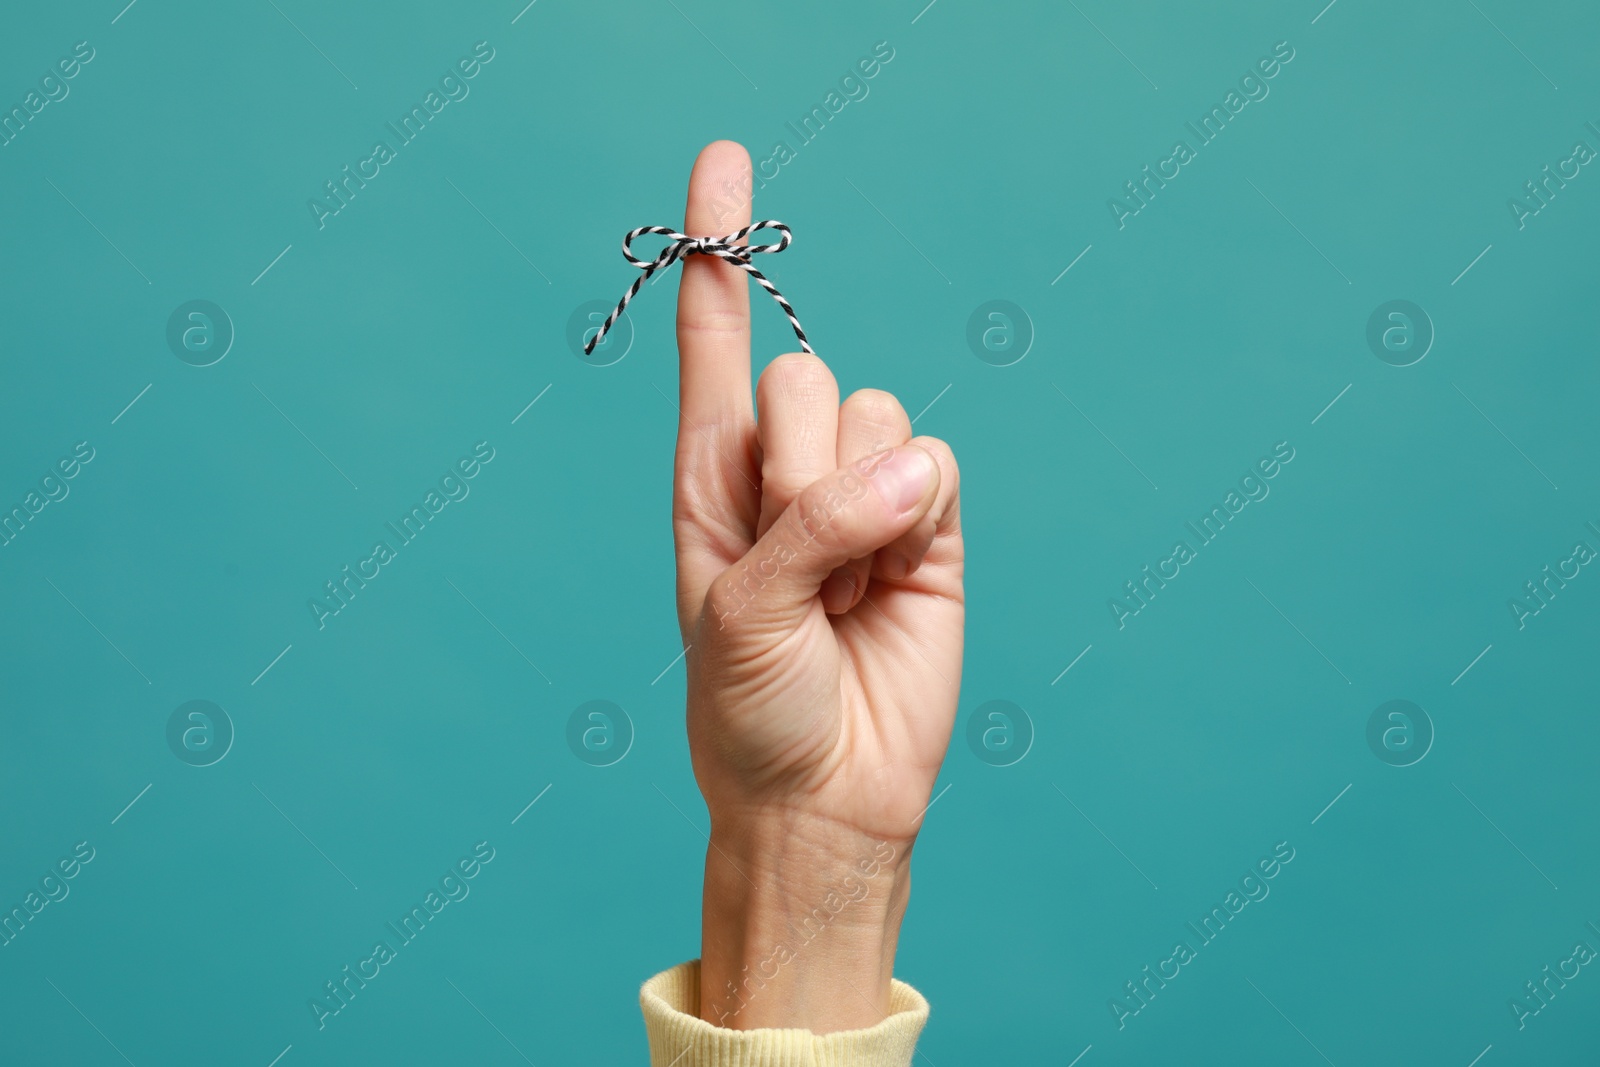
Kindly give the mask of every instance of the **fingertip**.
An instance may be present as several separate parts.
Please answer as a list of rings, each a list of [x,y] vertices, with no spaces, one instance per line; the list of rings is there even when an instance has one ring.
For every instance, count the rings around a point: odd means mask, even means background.
[[[898,517],[925,512],[937,497],[941,474],[938,460],[927,450],[912,443],[882,452],[861,461],[860,468],[882,499]]]
[[[920,448],[933,458],[939,470],[940,487],[947,494],[955,498],[959,493],[960,474],[959,466],[952,447],[942,439],[925,435],[919,435],[911,439],[908,444]]]
[[[718,139],[705,146],[699,154],[699,159],[703,160],[718,154],[734,154],[748,164],[749,160],[748,152],[741,143],[730,139]]]
[[[692,168],[684,231],[694,236],[718,236],[747,224],[751,217],[753,171],[750,157],[744,146],[732,140],[717,140],[701,149]]]

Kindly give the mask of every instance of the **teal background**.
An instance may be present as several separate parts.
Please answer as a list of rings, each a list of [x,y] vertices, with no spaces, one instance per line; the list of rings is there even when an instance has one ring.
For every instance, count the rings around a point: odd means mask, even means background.
[[[632,279],[616,240],[635,225],[680,225],[687,168],[703,143],[733,137],[761,158],[877,41],[895,58],[758,196],[756,213],[794,226],[794,247],[765,263],[845,390],[887,387],[961,458],[969,558],[968,653],[960,719],[921,842],[897,971],[933,1002],[919,1063],[1579,1064],[1600,1044],[1600,974],[1587,967],[1520,1031],[1507,1002],[1582,940],[1600,949],[1595,642],[1600,578],[1588,567],[1520,630],[1507,601],[1600,525],[1594,285],[1600,178],[1589,166],[1520,230],[1506,202],[1600,122],[1599,13],[1591,4],[1453,0],[1179,4],[903,2],[344,3],[75,2],[8,8],[0,35],[0,100],[9,109],[81,39],[97,55],[0,155],[7,252],[0,260],[0,500],[9,509],[79,440],[96,456],[0,555],[2,903],[9,910],[80,840],[97,855],[0,955],[7,1064],[644,1063],[638,983],[696,953],[705,814],[688,769],[668,521],[675,380],[672,276],[639,296],[628,357],[602,369],[576,359],[563,334],[578,304],[614,300]],[[416,542],[320,631],[306,604],[481,440],[496,456]],[[470,889],[321,1031],[307,1004],[481,840],[496,850]],[[481,40],[496,54],[455,102],[320,231],[305,204]],[[1296,55],[1222,135],[1119,231],[1106,204],[1282,40]],[[1281,440],[1296,458],[1122,630],[1107,604]],[[1108,1003],[1282,840],[1296,858],[1122,1030]],[[1419,303],[1438,334],[1426,359],[1397,369],[1366,347],[1367,316],[1391,298]],[[1037,736],[1021,763],[991,767],[966,746],[966,716],[992,698],[1020,704]],[[226,308],[238,336],[220,363],[194,368],[167,348],[168,315],[193,298]],[[1367,747],[1367,716],[1396,697],[1424,707],[1438,735],[1423,761],[1395,768]],[[167,748],[167,717],[192,698],[224,707],[237,734],[223,761],[197,769]],[[595,768],[567,749],[567,715],[593,698],[623,706],[636,734],[622,761]],[[1035,334],[1026,359],[995,368],[967,347],[967,319],[991,298],[1022,306]],[[794,346],[781,313],[753,292],[757,364]]]

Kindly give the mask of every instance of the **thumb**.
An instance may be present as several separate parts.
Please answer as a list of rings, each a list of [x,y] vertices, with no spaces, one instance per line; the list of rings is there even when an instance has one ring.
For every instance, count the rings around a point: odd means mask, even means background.
[[[705,617],[720,629],[795,625],[808,611],[824,580],[837,568],[854,559],[866,557],[911,529],[929,511],[937,496],[941,473],[935,459],[919,446],[909,444],[873,455],[822,477],[803,490],[748,553],[713,582],[706,599]]]

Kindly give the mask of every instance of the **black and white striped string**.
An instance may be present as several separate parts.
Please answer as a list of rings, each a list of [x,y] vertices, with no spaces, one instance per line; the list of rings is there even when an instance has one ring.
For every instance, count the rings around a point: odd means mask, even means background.
[[[656,271],[668,267],[688,254],[701,254],[715,256],[744,270],[771,295],[785,313],[804,352],[814,353],[792,307],[779,291],[752,262],[751,257],[756,254],[781,252],[789,246],[793,236],[787,225],[775,220],[762,220],[724,237],[691,237],[664,227],[648,226],[632,230],[622,239],[623,256],[642,272],[624,294],[618,304],[595,334],[584,346],[585,355],[591,354],[642,287]],[[645,234],[662,235],[670,241],[654,260],[641,260],[631,253],[631,241]],[[763,245],[742,245],[734,243],[750,234],[768,228],[780,231],[779,243]]]

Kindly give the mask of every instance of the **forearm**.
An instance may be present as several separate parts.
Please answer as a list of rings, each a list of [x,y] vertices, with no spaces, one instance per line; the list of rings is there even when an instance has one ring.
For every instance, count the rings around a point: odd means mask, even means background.
[[[699,1017],[718,1026],[736,1029],[803,1028],[818,1034],[876,1026],[890,1013],[890,986],[899,929],[909,895],[909,840],[885,841],[815,818],[787,813],[713,820],[703,893]]]

